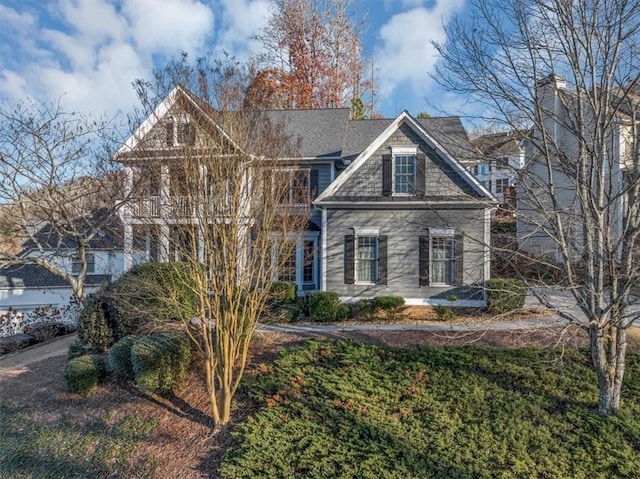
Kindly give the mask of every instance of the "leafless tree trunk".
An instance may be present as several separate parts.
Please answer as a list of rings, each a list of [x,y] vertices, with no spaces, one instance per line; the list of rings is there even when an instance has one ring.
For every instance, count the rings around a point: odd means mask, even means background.
[[[158,131],[163,132],[168,128],[172,135],[187,125],[190,135],[166,147],[165,156],[157,154],[157,143],[142,145],[128,156],[128,168],[137,169],[142,176],[159,166],[166,171],[161,213],[147,222],[149,226],[158,225],[164,238],[159,242],[168,246],[160,259],[175,261],[182,288],[188,288],[197,299],[197,316],[184,319],[185,328],[204,359],[204,375],[213,421],[219,427],[231,421],[231,402],[239,386],[247,361],[250,343],[280,267],[291,255],[297,238],[305,229],[309,213],[308,179],[299,174],[295,163],[280,164],[279,158],[294,158],[296,154],[282,135],[282,125],[272,124],[266,116],[258,112],[213,109],[208,103],[182,88],[176,107],[166,117],[158,118]],[[207,89],[212,96],[237,91],[228,85],[217,84],[218,90]],[[174,129],[172,122],[183,122]],[[135,220],[144,224],[143,216]]]
[[[98,247],[103,238],[114,239],[122,232],[116,228],[115,212],[124,201],[121,176],[110,160],[114,146],[120,141],[114,121],[98,120],[65,110],[60,103],[45,105],[26,102],[0,108],[0,173],[2,180],[0,187],[0,232],[4,241],[0,258],[5,265],[37,264],[67,282],[78,299],[85,297],[85,283],[88,272],[88,259],[91,247]],[[77,271],[72,270],[71,262],[76,263]]]
[[[525,142],[528,162],[518,182],[520,249],[539,249],[540,257],[561,275],[561,283],[571,292],[587,322],[567,310],[560,310],[560,315],[587,328],[591,339],[591,358],[600,383],[599,413],[610,414],[618,411],[624,371],[627,331],[636,317],[628,308],[631,291],[638,283],[637,240],[640,229],[638,198],[640,191],[640,171],[637,124],[639,66],[637,54],[640,26],[640,7],[637,2],[625,0],[547,1],[538,0],[522,1],[473,0],[463,19],[458,19],[447,26],[447,43],[436,45],[443,60],[435,78],[452,91],[472,96],[483,111],[482,120],[501,121],[509,128],[518,131]],[[549,306],[555,306],[546,295],[539,298]]]

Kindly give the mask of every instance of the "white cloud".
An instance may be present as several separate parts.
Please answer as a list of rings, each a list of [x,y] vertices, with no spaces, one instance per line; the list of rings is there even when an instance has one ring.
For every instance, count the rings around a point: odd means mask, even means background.
[[[379,34],[381,42],[374,54],[375,59],[380,72],[380,94],[387,97],[400,88],[410,87],[418,97],[424,93],[428,87],[429,82],[428,73],[432,72],[437,61],[436,52],[430,41],[443,41],[445,37],[443,26],[464,4],[464,0],[441,0],[430,8],[418,7],[392,16],[380,29]]]
[[[181,51],[191,52],[202,47],[208,36],[213,33],[214,19],[213,11],[207,6],[197,1],[189,0],[167,0],[160,2],[143,2],[139,0],[126,0],[122,6],[123,13],[131,20],[132,33],[138,48],[145,52],[163,53],[171,55]]]
[[[265,26],[270,16],[270,9],[273,5],[271,1],[267,0],[222,0],[223,11],[224,11],[223,17],[225,25],[224,29],[220,32],[217,48],[220,51],[225,51],[234,55],[241,59],[247,59],[250,53],[256,53],[259,46],[252,38]]]
[[[195,55],[203,51],[214,27],[214,15],[210,7],[196,0],[169,0],[153,2],[129,0],[118,6],[107,0],[63,0],[59,3],[43,6],[40,10],[22,13],[0,5],[0,27],[5,33],[0,32],[0,54],[0,94],[16,102],[28,96],[43,101],[54,101],[61,97],[66,108],[97,114],[113,114],[119,110],[129,111],[137,102],[130,82],[137,78],[150,78],[155,60],[177,55],[183,50]],[[7,32],[14,33],[10,38]]]

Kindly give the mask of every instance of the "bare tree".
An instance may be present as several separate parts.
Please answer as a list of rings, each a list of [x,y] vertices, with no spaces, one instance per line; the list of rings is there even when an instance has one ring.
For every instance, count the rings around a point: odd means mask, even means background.
[[[640,29],[640,4],[626,0],[547,1],[539,0],[519,1],[472,0],[464,15],[447,26],[447,42],[436,46],[443,59],[435,78],[452,91],[472,96],[485,111],[484,117],[502,121],[507,129],[520,132],[525,142],[528,162],[519,179],[519,248],[540,251],[538,267],[545,261],[560,283],[570,291],[586,321],[568,309],[559,308],[548,296],[538,295],[545,304],[556,307],[561,315],[587,329],[590,337],[592,364],[597,374],[600,392],[598,410],[603,415],[618,411],[624,373],[627,331],[637,317],[629,308],[630,293],[640,279],[637,258],[637,239],[640,232],[640,162],[638,154],[637,110],[640,104],[637,89],[640,71],[637,55]]]
[[[132,215],[145,236],[153,229],[157,232],[155,237],[146,236],[142,241],[134,235],[133,245],[156,242],[161,260],[172,260],[181,286],[197,297],[197,315],[183,320],[186,330],[204,359],[203,370],[213,420],[218,427],[231,421],[231,401],[239,386],[247,361],[250,343],[278,272],[295,251],[295,242],[306,226],[310,204],[308,172],[298,169],[293,161],[281,163],[280,158],[296,158],[296,153],[282,133],[282,125],[273,124],[263,113],[238,110],[215,109],[182,86],[173,91],[177,101],[166,115],[156,118],[157,124],[147,140],[131,151],[118,155],[131,174],[152,175],[155,168],[162,170],[161,191],[162,204],[155,214],[138,207]],[[241,104],[243,91],[229,88],[228,76],[219,75],[218,90],[207,89],[211,96],[237,91],[240,95],[238,103],[230,101],[226,104]],[[158,151],[158,140],[163,145],[164,152]]]
[[[98,244],[122,233],[115,229],[115,212],[124,201],[121,176],[110,160],[117,130],[113,121],[97,120],[64,109],[60,102],[48,105],[26,102],[0,108],[0,172],[2,179],[0,186],[0,233],[5,241],[1,258],[5,265],[36,264],[66,281],[78,299],[85,297],[85,286],[90,260],[89,250]]]

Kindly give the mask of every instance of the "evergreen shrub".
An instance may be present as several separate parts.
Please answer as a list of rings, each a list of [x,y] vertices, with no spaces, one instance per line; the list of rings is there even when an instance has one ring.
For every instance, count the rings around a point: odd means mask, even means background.
[[[105,360],[101,355],[84,355],[69,360],[66,365],[64,371],[64,377],[69,391],[77,394],[86,395],[105,379],[107,372]]]
[[[494,314],[501,314],[516,311],[520,309],[524,306],[527,290],[525,283],[519,279],[505,279],[495,278],[487,281],[487,305],[490,312]]]
[[[108,360],[109,369],[117,376],[127,379],[134,379],[134,375],[131,356],[131,350],[134,343],[140,339],[140,336],[134,335],[130,335],[122,338],[109,349]]]
[[[163,395],[169,393],[185,379],[191,356],[190,340],[187,336],[172,334],[154,334],[143,337],[134,343],[131,348],[131,359],[134,376],[139,388],[144,392],[151,392]]]

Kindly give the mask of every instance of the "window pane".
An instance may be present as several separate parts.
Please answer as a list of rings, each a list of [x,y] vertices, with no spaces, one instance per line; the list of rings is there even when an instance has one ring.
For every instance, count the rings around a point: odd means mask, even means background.
[[[315,250],[313,241],[304,241],[304,253],[303,276],[303,283],[314,283],[314,262]]]
[[[413,156],[395,156],[395,169],[394,173],[395,183],[395,193],[414,193],[415,171],[415,164]]]
[[[452,253],[453,243],[452,238],[432,237],[431,262],[431,281],[434,283],[451,284],[452,282],[453,257]]]
[[[279,271],[278,278],[281,281],[288,281],[296,284],[296,249],[294,244],[290,246],[292,250],[291,253],[284,262],[281,266]]]
[[[357,255],[356,259],[357,263],[357,281],[375,283],[376,250],[376,237],[374,236],[357,237]]]

